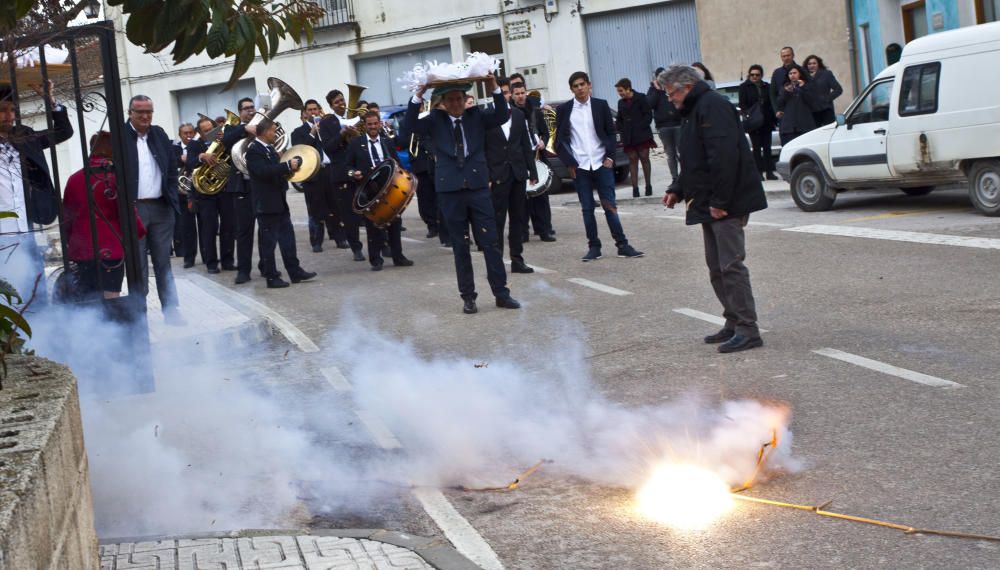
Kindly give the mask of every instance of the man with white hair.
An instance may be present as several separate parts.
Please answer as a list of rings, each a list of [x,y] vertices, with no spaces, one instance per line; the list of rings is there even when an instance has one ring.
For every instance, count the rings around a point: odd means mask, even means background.
[[[667,191],[662,203],[670,209],[682,199],[687,206],[686,221],[688,225],[701,224],[703,233],[706,259],[713,288],[724,309],[725,324],[722,330],[703,339],[707,343],[722,343],[717,350],[723,353],[742,351],[762,346],[748,270],[743,262],[746,254],[744,228],[751,212],[766,209],[767,202],[750,148],[743,133],[737,111],[727,98],[711,89],[694,67],[673,66],[658,75],[657,80],[682,117],[680,137],[680,172]]]

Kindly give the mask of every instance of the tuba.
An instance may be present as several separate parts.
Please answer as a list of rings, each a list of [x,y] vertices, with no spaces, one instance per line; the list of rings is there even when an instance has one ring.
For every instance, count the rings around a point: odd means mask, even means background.
[[[258,111],[249,124],[255,126],[265,119],[273,121],[286,109],[302,110],[303,106],[302,98],[289,86],[278,78],[270,77],[267,82],[270,92],[270,108],[266,109],[266,113]],[[245,159],[246,148],[249,143],[249,138],[245,138],[233,145],[231,153],[234,165],[243,175],[248,175]],[[289,145],[289,135],[280,124],[275,121],[278,129],[278,138],[273,146],[278,153],[283,152]]]
[[[227,109],[227,116],[226,121],[223,125],[219,125],[206,136],[206,140],[212,140],[206,152],[215,156],[218,161],[215,165],[204,164],[195,169],[190,177],[196,192],[207,195],[216,195],[224,189],[228,179],[231,168],[229,156],[222,142],[215,139],[219,131],[227,125],[237,125],[241,122],[239,116]]]

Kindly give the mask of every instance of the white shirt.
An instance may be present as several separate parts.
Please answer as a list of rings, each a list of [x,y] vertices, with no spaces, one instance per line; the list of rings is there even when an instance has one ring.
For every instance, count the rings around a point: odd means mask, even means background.
[[[29,231],[22,176],[20,153],[14,146],[4,142],[0,142],[0,211],[11,211],[17,214],[19,218],[6,218],[0,219],[0,233],[5,233],[25,232]]]
[[[502,130],[506,139],[509,140],[510,136],[510,132],[512,124],[512,118],[508,118],[508,119],[505,123],[500,126]]]
[[[590,97],[586,102],[582,103],[575,99],[573,103],[573,110],[570,116],[570,146],[574,157],[578,164],[578,168],[593,171],[601,167],[605,157],[605,152],[603,144],[597,135],[594,124]]]
[[[148,145],[148,137],[149,131],[144,135],[135,130],[131,123],[129,124],[137,134],[137,146],[138,166],[139,170],[138,177],[138,199],[156,199],[162,197],[162,174]]]
[[[319,150],[321,157],[321,164],[324,166],[330,165],[330,161],[323,149],[321,143]],[[322,142],[321,138],[318,131],[314,135],[311,129],[310,132],[310,137],[311,137]],[[312,129],[314,123],[308,121],[303,123]]]
[[[366,136],[366,141],[373,166],[377,165],[385,159],[382,155],[383,150],[381,146],[380,136],[375,138],[374,140]]]

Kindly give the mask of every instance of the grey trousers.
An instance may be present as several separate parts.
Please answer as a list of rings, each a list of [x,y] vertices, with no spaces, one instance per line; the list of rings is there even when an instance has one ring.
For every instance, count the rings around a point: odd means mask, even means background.
[[[176,308],[179,304],[177,293],[172,273],[170,252],[174,233],[175,213],[172,207],[164,200],[153,202],[136,202],[138,214],[146,230],[146,236],[138,242],[141,267],[141,277],[144,295],[148,295],[149,271],[149,258],[151,258],[160,302],[163,309]]]
[[[754,338],[759,337],[756,309],[751,287],[749,271],[743,262],[746,257],[744,227],[748,220],[748,215],[741,218],[731,218],[702,224],[706,261],[709,271],[711,283],[717,297],[724,308],[723,315],[726,321],[724,328],[728,330],[735,330],[736,334]]]
[[[680,126],[676,127],[664,127],[658,129],[658,134],[667,157],[669,170],[673,180],[677,179],[678,173],[678,169]]]

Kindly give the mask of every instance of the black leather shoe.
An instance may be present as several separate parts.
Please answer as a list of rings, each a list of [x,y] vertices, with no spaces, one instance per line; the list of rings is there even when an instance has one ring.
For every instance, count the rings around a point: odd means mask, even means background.
[[[207,273],[212,274],[216,274],[220,273],[220,269],[217,267],[208,267],[207,269]]]
[[[301,270],[294,274],[290,274],[290,278],[292,283],[298,283],[309,280],[317,276],[317,272],[311,272],[299,269]]]
[[[772,172],[770,172],[766,174],[766,180],[770,180],[772,181],[780,179]]]
[[[535,270],[531,267],[527,266],[524,262],[514,261],[511,264],[511,273],[520,273],[525,274],[534,273]]]
[[[402,255],[397,257],[393,257],[393,265],[395,266],[406,267],[413,266],[414,262]]]
[[[714,344],[726,342],[735,335],[735,331],[731,329],[726,329],[724,328],[714,334],[710,335],[704,337],[704,342],[708,344]]]
[[[362,251],[363,250],[357,250],[353,251],[353,260],[356,261],[365,261],[366,259]]]
[[[652,188],[650,187],[646,187],[645,190],[645,196],[651,196],[652,194]]]
[[[762,338],[758,337],[753,337],[753,338],[741,335],[735,335],[728,341],[722,344],[718,348],[718,352],[723,353],[729,353],[747,350],[763,346]]]
[[[313,245],[312,247],[312,251],[315,252],[322,252],[323,250],[321,245]]]
[[[267,279],[267,288],[272,289],[282,288],[286,288],[290,286],[290,284],[279,277],[277,278],[271,278]]]
[[[474,299],[464,299],[463,312],[466,314],[474,314],[478,312],[478,308]]]
[[[638,188],[636,187],[634,187],[632,193],[633,197],[636,198],[640,197],[640,192]]]
[[[513,298],[508,296],[509,297],[497,298],[496,301],[496,306],[500,308],[513,309],[517,309],[521,308],[521,304]]]
[[[553,242],[557,241],[556,237],[551,234],[547,234],[540,237],[541,241],[546,242]]]
[[[382,260],[380,260],[377,262],[372,263],[371,267],[371,271],[382,271],[384,263]]]
[[[230,264],[223,264],[222,266],[222,270],[225,271],[236,271],[237,269],[236,265]]]
[[[349,249],[349,242],[345,240],[341,240],[336,242],[336,248],[339,249]]]
[[[235,284],[243,284],[248,282],[252,279],[248,273],[238,273],[235,279]]]
[[[428,231],[425,237],[427,238],[431,238],[438,237],[439,233],[437,229],[428,229]]]
[[[183,265],[183,268],[187,269],[192,267],[196,264],[192,261],[185,261]]]

